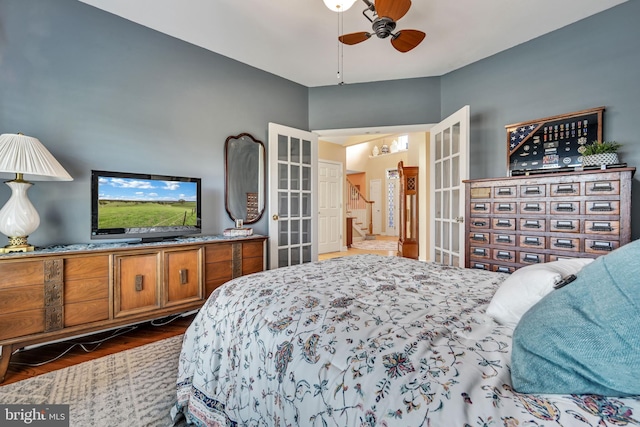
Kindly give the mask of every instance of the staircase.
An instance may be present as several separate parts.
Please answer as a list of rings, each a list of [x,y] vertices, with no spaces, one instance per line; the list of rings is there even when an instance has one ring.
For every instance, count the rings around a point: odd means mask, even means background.
[[[347,178],[348,190],[348,197],[346,213],[348,217],[353,217],[353,240],[374,240],[375,236],[372,232],[372,206],[374,202],[368,200],[362,195],[357,187]]]

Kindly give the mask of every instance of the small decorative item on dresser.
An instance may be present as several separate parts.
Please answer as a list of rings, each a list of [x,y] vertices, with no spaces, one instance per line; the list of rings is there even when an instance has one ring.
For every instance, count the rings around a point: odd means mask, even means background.
[[[381,149],[381,153],[383,154],[387,154],[391,151],[389,151],[389,146],[387,144],[383,144]]]
[[[603,141],[601,142],[596,140],[589,144],[584,146],[584,150],[582,152],[583,159],[582,160],[582,166],[600,166],[614,164],[618,164],[619,160],[617,152],[621,145],[615,141]]]

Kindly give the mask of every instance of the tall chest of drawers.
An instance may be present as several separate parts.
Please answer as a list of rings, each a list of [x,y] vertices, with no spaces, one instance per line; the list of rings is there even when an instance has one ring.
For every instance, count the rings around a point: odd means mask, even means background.
[[[631,180],[636,168],[614,169],[551,174],[545,175],[469,180],[465,181],[467,202],[466,207],[466,267],[505,272],[512,272],[523,266],[566,258],[587,257],[595,258],[631,241]]]

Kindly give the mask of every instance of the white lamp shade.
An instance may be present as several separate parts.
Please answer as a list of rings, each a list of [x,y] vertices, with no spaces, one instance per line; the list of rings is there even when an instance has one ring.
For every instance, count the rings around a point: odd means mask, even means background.
[[[28,236],[38,228],[40,221],[39,216],[35,208],[28,198],[27,191],[32,185],[32,183],[16,181],[5,182],[12,190],[12,194],[10,198],[0,211],[0,232],[9,237]]]
[[[327,8],[328,8],[333,11],[338,12],[343,12],[347,10],[354,4],[356,0],[323,0]]]
[[[2,134],[0,137],[0,172],[17,174],[18,173],[24,174],[24,179],[33,181],[44,180],[56,180],[69,181],[73,179],[37,138],[27,136],[20,134]]]

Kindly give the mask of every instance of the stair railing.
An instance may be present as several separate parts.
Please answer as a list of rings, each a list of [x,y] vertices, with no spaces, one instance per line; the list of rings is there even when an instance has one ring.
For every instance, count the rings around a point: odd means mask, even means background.
[[[357,219],[354,223],[367,224],[368,230],[368,234],[373,234],[372,214],[374,202],[366,199],[355,185],[347,178],[348,190],[347,210]]]

